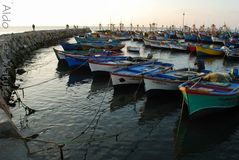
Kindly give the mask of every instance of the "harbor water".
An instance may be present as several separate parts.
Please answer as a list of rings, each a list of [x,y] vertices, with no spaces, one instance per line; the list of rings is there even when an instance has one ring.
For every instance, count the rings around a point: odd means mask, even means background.
[[[25,110],[18,104],[11,109],[14,122],[24,136],[38,135],[37,137],[27,143],[30,149],[30,158],[34,160],[47,159],[60,159],[60,152],[59,145],[63,144],[62,151],[64,159],[75,160],[83,159],[92,160],[169,160],[173,159],[192,160],[209,160],[218,159],[222,160],[235,159],[239,159],[239,110],[235,110],[217,114],[207,118],[195,121],[191,121],[184,117],[181,111],[183,101],[179,98],[171,98],[169,95],[166,99],[158,97],[149,99],[142,90],[132,90],[114,91],[109,77],[105,76],[95,75],[86,69],[68,69],[65,65],[60,65],[53,51],[53,48],[62,49],[60,45],[36,50],[34,56],[28,59],[22,67],[26,72],[22,75],[17,75],[17,79],[16,84],[25,89],[17,91],[22,100],[25,105],[35,110],[35,114],[25,115]],[[125,55],[146,57],[150,53],[161,61],[175,64],[175,68],[188,67],[193,68],[196,56],[192,54],[167,50],[162,50],[145,47],[142,42],[124,41],[126,46],[133,45],[140,46],[140,54],[127,52],[126,47],[121,50]],[[206,58],[205,63],[206,69],[228,72],[232,66],[237,66],[238,62],[233,62],[225,60],[222,58]],[[70,39],[69,42],[74,42],[74,39]]]

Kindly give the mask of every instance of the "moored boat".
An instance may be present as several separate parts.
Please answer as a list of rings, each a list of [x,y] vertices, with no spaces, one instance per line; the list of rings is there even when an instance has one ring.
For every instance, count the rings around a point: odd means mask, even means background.
[[[142,63],[150,59],[146,58],[140,57],[125,57],[125,59],[92,59],[89,60],[89,65],[92,72],[106,72],[110,73],[117,69],[131,65]]]
[[[98,55],[102,55],[109,56],[107,55],[114,56],[119,56],[124,54],[118,52],[112,51],[101,49],[96,49],[92,48],[88,50],[82,50],[64,51],[58,50],[54,48],[53,49],[56,56],[59,61],[64,61],[65,59],[65,55],[78,55],[83,56],[81,55],[88,56]]]
[[[209,45],[204,45],[202,46],[196,45],[196,48],[197,56],[223,56],[224,54],[224,52],[221,46],[210,45],[208,46]]]
[[[238,102],[239,94],[239,83],[237,82],[223,81],[214,81],[214,82],[197,79],[193,80],[195,81],[188,81],[180,85],[179,88],[182,93],[185,102],[186,102],[188,110],[188,113],[191,118],[196,118],[215,112],[215,111],[227,109],[235,107],[239,105],[239,100]]]
[[[239,49],[237,48],[229,48],[225,46],[224,45],[223,49],[225,53],[225,58],[226,58],[233,60],[239,60]]]
[[[119,43],[104,43],[100,42],[94,43],[87,42],[89,43],[80,43],[80,44],[83,50],[84,49],[89,49],[93,48],[100,49],[104,49],[114,51],[118,51],[124,47],[126,45]]]
[[[172,40],[170,44],[169,42],[169,45],[172,50],[187,51],[188,49],[188,43],[185,42],[185,40],[173,40],[173,42]]]
[[[201,72],[197,72],[197,70],[196,69],[182,68],[180,69],[178,69],[170,71],[163,73],[157,70],[144,74],[144,78],[145,90],[148,96],[153,96],[159,94],[157,93],[167,94],[171,94],[173,93],[177,94],[179,93],[178,86],[182,83],[191,79],[204,75],[210,71],[206,70],[202,70]]]
[[[162,72],[165,72],[172,69],[173,65],[174,64],[160,62],[158,61],[148,61],[150,62],[146,62],[139,65],[134,65],[126,67],[121,69],[115,70],[115,71],[111,73],[111,77],[112,81],[114,87],[116,87],[124,85],[138,85],[143,84],[143,75],[147,73],[148,72],[155,70],[158,70]]]
[[[82,50],[81,44],[75,43],[70,43],[66,42],[68,43],[63,43],[61,44],[62,48],[66,51],[78,50]]]
[[[125,56],[115,56],[99,55],[91,55],[87,56],[81,55],[71,55],[67,54],[69,55],[65,55],[66,61],[69,67],[71,68],[80,66],[81,67],[89,67],[89,65],[88,60],[91,59],[125,59]]]

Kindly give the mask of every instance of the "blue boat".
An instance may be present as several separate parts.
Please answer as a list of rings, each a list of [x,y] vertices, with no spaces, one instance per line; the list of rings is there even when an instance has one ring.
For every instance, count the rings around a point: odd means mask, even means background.
[[[183,35],[185,40],[188,41],[192,41],[197,42],[198,40],[199,39],[197,34],[193,33],[184,33]]]
[[[75,37],[74,37],[77,43],[82,43],[97,42],[107,42],[118,43],[122,43],[118,40],[117,40],[106,38],[91,37],[81,37],[77,36]]]
[[[112,51],[101,49],[96,49],[92,48],[88,50],[81,50],[65,51],[58,50],[54,48],[53,49],[54,51],[56,56],[59,61],[65,61],[65,55],[73,55],[78,56],[76,55],[83,56],[81,55],[88,56],[98,55],[111,56],[119,56],[124,54],[118,52]]]
[[[213,43],[213,41],[211,35],[207,35],[207,34],[200,33],[199,35],[199,39],[201,42],[208,43]]]
[[[173,64],[160,62],[158,61],[150,61],[148,62],[142,63],[138,65],[134,65],[126,67],[121,69],[115,70],[115,71],[111,73],[111,77],[112,81],[114,87],[125,85],[125,86],[130,85],[138,85],[143,84],[143,75],[149,72],[154,70],[158,70],[160,72],[165,72],[172,69],[173,68]]]
[[[62,43],[61,45],[64,50],[67,51],[78,50],[82,50],[82,48],[80,44],[76,43],[71,43],[65,42],[67,43]]]
[[[122,59],[126,59],[128,57],[122,56],[112,56],[96,55],[89,56],[77,55],[65,55],[65,59],[67,63],[68,67],[72,68],[77,67],[89,67],[89,65],[88,60],[91,59],[120,59],[118,60]]]

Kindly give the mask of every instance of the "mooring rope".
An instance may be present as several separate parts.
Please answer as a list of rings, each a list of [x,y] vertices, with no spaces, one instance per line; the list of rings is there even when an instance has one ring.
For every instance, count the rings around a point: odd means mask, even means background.
[[[42,84],[44,84],[56,79],[58,79],[58,77],[54,77],[54,78],[49,79],[39,83],[27,86],[23,87],[20,87],[17,89],[22,90],[33,87],[38,86]],[[86,64],[89,62],[87,61],[85,62],[72,70],[71,70],[67,73],[64,75],[68,75],[75,71],[80,69],[81,68]]]
[[[78,135],[71,139],[71,141],[74,141],[84,134],[90,127],[92,125],[96,118],[99,113],[103,103],[106,96],[106,92],[105,91],[101,102],[100,103],[100,104],[97,111],[95,115],[91,121],[83,131]],[[107,87],[105,88],[108,89],[110,85],[111,78],[109,78]],[[99,115],[99,117],[98,120],[100,117]]]

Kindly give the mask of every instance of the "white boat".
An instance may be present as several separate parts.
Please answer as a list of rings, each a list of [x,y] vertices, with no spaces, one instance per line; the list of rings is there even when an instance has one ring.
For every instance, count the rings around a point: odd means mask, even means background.
[[[124,57],[126,58],[118,59],[97,59],[90,59],[89,61],[89,65],[92,72],[112,72],[117,69],[124,67],[126,67],[130,65],[142,63],[150,59],[146,58],[140,57]]]
[[[140,52],[140,47],[132,46],[127,46],[127,51],[134,52]]]
[[[171,49],[174,50],[187,51],[188,49],[188,43],[185,42],[185,40],[177,40],[173,41],[169,44]]]
[[[150,42],[153,41],[155,41],[145,37],[144,36],[143,40],[145,46],[150,46]]]
[[[130,85],[134,84],[138,85],[143,84],[143,74],[157,69],[158,70],[163,72],[164,71],[172,70],[173,64],[160,62],[158,61],[150,61],[139,65],[134,65],[126,67],[121,69],[115,70],[115,71],[111,73],[111,77],[112,81],[114,87],[124,85]]]
[[[149,75],[147,72],[144,76],[145,91],[146,91],[148,95],[155,94],[156,92],[173,93],[174,93],[179,91],[178,86],[182,83],[191,79],[204,75],[204,74],[210,72],[206,70],[203,72],[198,73],[196,70],[197,69],[192,69],[188,70],[188,68],[183,68],[181,69],[174,70],[164,73],[160,73],[159,71],[155,70],[155,71],[150,73]]]

